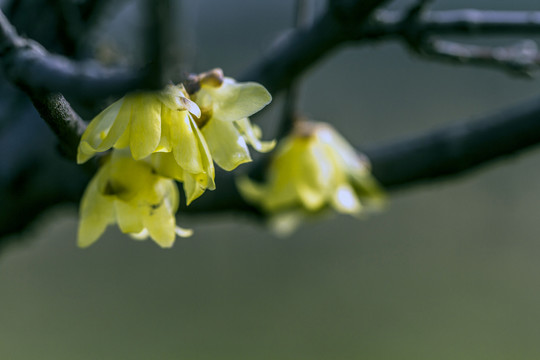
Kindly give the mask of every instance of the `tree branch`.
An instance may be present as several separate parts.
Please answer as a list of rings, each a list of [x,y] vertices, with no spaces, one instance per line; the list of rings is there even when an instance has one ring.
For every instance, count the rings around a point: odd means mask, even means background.
[[[401,39],[418,33],[447,35],[456,34],[539,33],[537,13],[523,12],[484,12],[479,17],[477,13],[463,12],[429,12],[418,18],[413,26],[409,20],[406,29],[402,12],[378,12],[376,19],[368,23],[364,22],[375,8],[386,1],[333,0],[327,11],[310,26],[299,29],[240,78],[262,82],[274,94],[287,87],[317,61],[346,41],[364,41],[384,39],[392,37]],[[428,181],[443,180],[476,169],[480,166],[531,148],[540,142],[540,101],[536,100],[468,122],[449,126],[417,136],[383,145],[369,147],[364,151],[371,160],[374,174],[389,191]],[[60,202],[78,202],[85,185],[86,176],[55,176],[48,171],[50,178],[45,188],[32,181],[16,192],[16,181],[0,188],[13,193],[5,199],[11,204],[9,213],[21,217],[23,222],[14,227],[7,220],[0,224],[1,234],[22,229],[39,213],[56,202],[43,194],[50,193]],[[179,213],[201,214],[238,212],[245,214],[261,214],[242,200],[235,187],[233,174],[219,172],[216,179],[218,191],[209,192],[188,207],[182,206]],[[8,57],[21,56],[27,65],[18,65],[18,61],[11,61],[11,66],[39,69],[43,62],[57,63],[54,57],[28,40],[20,38],[8,23],[0,18],[0,54],[4,55],[2,61],[8,73],[10,69]],[[63,107],[65,100],[59,96],[47,95],[54,104],[60,103],[58,118],[73,119],[66,129],[56,129],[69,148],[77,137],[62,135],[64,130],[69,134],[77,134],[80,130],[76,116],[69,108]],[[13,77],[24,89],[25,77],[20,67]],[[84,71],[77,73],[79,80],[85,80]],[[21,194],[31,194],[27,201],[18,200],[23,198]],[[44,103],[45,113],[49,114],[51,106]],[[65,68],[60,67],[59,73],[65,75]],[[34,169],[31,163],[27,162],[28,169]],[[31,189],[41,189],[36,194]],[[26,52],[33,56],[19,55]],[[69,184],[71,191],[64,191]],[[36,96],[44,95],[38,92]]]
[[[272,48],[268,54],[239,77],[239,81],[255,81],[264,85],[271,93],[275,94],[286,88],[314,64],[346,41],[354,39],[356,24],[363,24],[377,7],[382,6],[388,0],[369,0],[365,1],[355,0],[335,0],[330,3],[327,11],[309,26],[300,28],[292,32],[290,36]]]
[[[533,77],[533,71],[540,67],[540,53],[537,44],[532,40],[522,41],[513,45],[507,46],[484,46],[474,45],[436,39],[429,39],[416,44],[412,47],[413,51],[424,57],[453,63],[475,65],[485,67],[497,68],[508,72],[513,75],[529,78]]]
[[[363,41],[367,39],[374,40],[382,40],[389,37],[394,38],[403,38],[409,33],[414,33],[418,36],[439,35],[521,35],[540,34],[540,11],[504,11],[463,9],[461,10],[425,11],[411,21],[408,10],[380,10],[375,13],[373,19],[368,24],[357,26],[355,40]]]
[[[472,120],[454,124],[405,139],[400,139],[386,144],[367,147],[364,152],[371,161],[373,173],[385,188],[392,190],[415,184],[433,181],[445,180],[475,170],[484,165],[528,150],[540,143],[540,97],[495,113]]]
[[[116,68],[106,68],[93,61],[77,62],[59,55],[50,54],[39,44],[31,40],[20,37],[0,10],[0,55],[5,75],[14,83],[33,92],[58,92],[82,99],[95,99],[122,95],[132,90],[145,88],[152,89],[160,88],[164,85],[161,73],[161,67],[149,66],[138,73],[132,69]],[[149,43],[154,41],[149,39]]]
[[[536,45],[533,41],[523,41],[512,46],[483,46],[466,44],[438,39],[432,35],[461,35],[482,34],[486,35],[503,34],[517,34],[524,33],[531,34],[540,33],[540,12],[510,11],[491,11],[469,10],[429,12],[424,11],[425,2],[407,11],[379,11],[372,22],[359,31],[358,39],[362,40],[366,38],[380,40],[384,38],[400,36],[414,53],[427,58],[455,63],[468,64],[502,69],[516,75],[530,77],[532,71],[540,66],[540,54]]]
[[[289,37],[273,47],[267,55],[256,63],[240,77],[244,81],[249,80],[263,83],[273,94],[283,90],[292,82],[303,74],[306,70],[339,46],[352,41],[357,45],[365,42],[380,41],[393,39],[409,41],[411,39],[425,39],[433,35],[497,35],[540,34],[540,12],[530,11],[453,10],[420,12],[419,17],[411,19],[409,11],[377,10],[369,21],[365,21],[373,9],[359,1],[350,0],[342,9],[341,14],[351,13],[350,17],[339,16],[329,10],[322,15],[310,26],[293,31]],[[361,11],[352,5],[363,7]],[[513,65],[517,62],[512,60]],[[380,6],[382,2],[375,6]]]
[[[28,94],[34,106],[42,118],[49,126],[56,136],[59,142],[61,151],[66,157],[74,162],[76,161],[77,150],[80,138],[86,127],[84,122],[60,93],[47,93],[39,95],[29,92]]]

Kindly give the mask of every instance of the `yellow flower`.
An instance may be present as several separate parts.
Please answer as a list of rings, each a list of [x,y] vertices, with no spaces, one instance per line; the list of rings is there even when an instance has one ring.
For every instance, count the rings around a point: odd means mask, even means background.
[[[93,156],[96,152],[106,151],[112,147],[120,149],[129,147],[134,159],[139,160],[147,157],[152,154],[159,153],[174,162],[166,161],[169,167],[173,166],[175,161],[177,169],[173,172],[178,176],[170,176],[184,183],[184,189],[188,204],[202,194],[207,188],[211,190],[215,189],[214,179],[215,171],[208,146],[192,115],[200,116],[200,111],[196,104],[187,98],[182,86],[169,85],[161,92],[145,92],[129,94],[111,105],[92,120],[82,137],[78,151],[78,163],[83,163]],[[165,176],[170,173],[171,169],[162,169],[156,165],[156,171]]]
[[[192,120],[192,114],[200,117],[200,110],[195,103],[188,99],[182,87],[170,85],[160,92],[138,92],[127,95],[112,104],[94,118],[90,123],[82,136],[79,146],[77,160],[79,164],[84,163],[98,152],[106,151],[112,147],[119,148],[129,147],[134,160],[142,159],[154,152],[174,150],[182,133],[183,127],[190,123],[187,119]]]
[[[358,155],[352,146],[328,124],[321,123],[299,122],[291,135],[281,141],[269,166],[266,184],[257,184],[247,178],[240,179],[238,183],[240,192],[247,200],[260,205],[267,212],[275,214],[314,213],[330,206],[340,213],[360,214],[366,204],[380,204],[384,197],[383,193],[376,181],[372,176],[366,163]]]
[[[139,239],[149,236],[161,247],[172,247],[176,234],[183,237],[190,236],[193,231],[176,227],[175,214],[178,207],[178,190],[174,181],[156,174],[148,163],[144,161],[135,161],[127,151],[115,150],[90,182],[82,198],[80,209],[80,220],[78,234],[78,246],[86,247],[97,241],[108,225],[117,223],[121,231]]]
[[[248,143],[259,152],[266,152],[272,150],[275,145],[275,141],[265,142],[260,141],[261,133],[260,128],[252,124],[248,117],[259,111],[271,101],[271,95],[262,85],[252,82],[238,83],[232,78],[224,77],[221,69],[216,69],[198,76],[200,88],[192,94],[192,99],[201,108],[201,117],[196,121],[206,140],[213,158],[217,165],[229,172],[242,163],[252,161],[247,145]]]

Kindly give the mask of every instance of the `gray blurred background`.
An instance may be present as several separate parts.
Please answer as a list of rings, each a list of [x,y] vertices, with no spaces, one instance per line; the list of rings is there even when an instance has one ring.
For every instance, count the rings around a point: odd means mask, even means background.
[[[393,194],[386,211],[361,221],[345,216],[305,225],[289,238],[277,238],[259,224],[233,216],[183,218],[179,225],[195,229],[193,238],[178,239],[172,250],[163,250],[151,242],[135,242],[112,226],[96,244],[83,251],[76,247],[77,208],[61,208],[44,215],[40,221],[20,237],[33,239],[5,250],[0,262],[0,359],[13,360],[133,359],[475,359],[540,359],[540,151],[534,151],[456,180],[424,186]],[[485,114],[540,94],[539,81],[512,78],[502,72],[428,62],[408,54],[401,44],[387,43],[340,50],[309,72],[302,83],[300,109],[314,120],[329,121],[355,144],[372,144]],[[201,0],[188,5],[183,13],[187,28],[183,47],[197,49],[193,71],[222,67],[228,76],[237,76],[267,50],[275,38],[283,35],[292,24],[293,1]],[[138,23],[131,5],[112,14],[105,34],[121,49],[129,49],[130,28]],[[465,7],[538,10],[537,1],[439,1],[432,8],[445,9]],[[275,107],[258,119],[270,138],[279,108]],[[313,5],[313,13],[323,8],[322,0]],[[510,44],[516,38],[501,38],[499,43]]]

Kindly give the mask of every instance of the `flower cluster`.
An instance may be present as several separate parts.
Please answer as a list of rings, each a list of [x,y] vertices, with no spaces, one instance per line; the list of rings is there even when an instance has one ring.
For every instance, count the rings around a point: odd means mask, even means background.
[[[247,144],[262,152],[270,151],[274,146],[274,142],[262,142],[260,129],[250,123],[249,117],[271,102],[271,96],[262,85],[255,83],[238,83],[233,79],[224,77],[220,69],[198,75],[193,83],[197,86],[189,95],[183,85],[170,85],[160,92],[140,92],[129,94],[109,106],[91,121],[80,141],[77,159],[78,163],[84,163],[96,154],[113,148],[113,152],[89,184],[81,202],[79,234],[79,246],[88,246],[98,239],[108,224],[118,223],[121,231],[138,238],[148,235],[162,247],[172,247],[176,233],[180,236],[190,236],[190,231],[176,227],[174,215],[178,206],[178,191],[173,180],[182,182],[187,204],[199,197],[208,189],[215,190],[215,175],[214,162],[228,172],[241,164],[251,160]]]
[[[368,207],[380,206],[384,200],[383,192],[371,174],[366,160],[362,159],[350,144],[328,124],[303,121],[299,121],[290,135],[281,141],[268,167],[267,182],[263,184],[256,183],[245,177],[238,180],[239,190],[246,200],[258,205],[266,212],[270,214],[275,229],[280,233],[287,233],[293,230],[303,218],[311,214],[319,213],[330,206],[340,213],[356,215],[363,213]]]

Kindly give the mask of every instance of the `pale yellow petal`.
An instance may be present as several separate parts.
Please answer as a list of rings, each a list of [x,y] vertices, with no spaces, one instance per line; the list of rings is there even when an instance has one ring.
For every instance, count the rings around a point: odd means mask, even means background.
[[[358,174],[357,176],[353,176],[351,183],[356,193],[361,200],[369,206],[369,210],[381,210],[384,206],[386,202],[386,195],[384,190],[374,177],[369,173],[365,174]]]
[[[175,230],[176,234],[181,237],[185,238],[190,237],[193,235],[193,231],[194,230],[185,228],[179,227],[177,226]]]
[[[305,214],[300,210],[287,210],[289,211],[284,211],[274,214],[270,217],[269,222],[270,227],[275,234],[280,237],[286,237],[291,235],[300,225],[305,218]]]
[[[196,124],[194,120],[189,116],[190,120],[191,126],[196,137],[199,149],[199,153],[201,154],[202,167],[206,176],[206,187],[210,190],[215,190],[215,184],[214,180],[215,176],[215,171],[213,159],[207,143],[203,135]]]
[[[156,173],[162,176],[174,179],[178,181],[183,181],[184,177],[184,171],[176,161],[172,153],[160,153],[153,153],[148,159]]]
[[[91,181],[86,189],[81,201],[80,210],[80,218],[78,232],[78,246],[83,247],[89,246],[99,239],[105,230],[107,226],[115,221],[113,198],[101,194],[98,189],[99,178],[104,173],[102,168]]]
[[[349,172],[356,172],[365,173],[368,171],[365,163],[361,159],[355,149],[348,143],[346,139],[342,136],[332,127],[329,125],[325,124],[320,126],[320,128],[316,133],[318,140],[322,143],[332,148],[335,154],[343,163],[346,168]]]
[[[156,175],[152,174],[152,169],[149,163],[141,161],[136,161],[129,156],[129,151],[116,150],[111,154],[110,165],[110,170],[108,176],[108,183],[104,184],[110,188],[109,193],[124,201],[130,201],[141,194],[142,192],[152,190],[151,187],[155,180]]]
[[[129,233],[129,235],[132,239],[142,241],[142,240],[146,240],[149,236],[149,233],[147,229],[145,227],[141,232],[137,233]]]
[[[361,211],[362,207],[354,190],[348,183],[343,183],[337,187],[332,197],[332,204],[335,209],[339,212],[349,214],[356,214]]]
[[[186,171],[192,173],[200,173],[204,171],[198,142],[199,142],[196,132],[191,124],[192,120],[187,111],[179,111],[172,114],[171,129],[171,135],[173,146],[173,152],[176,162]]]
[[[132,125],[128,124],[123,133],[114,145],[115,150],[116,149],[124,149],[129,147],[130,145],[130,140],[131,126]]]
[[[131,202],[127,202],[120,200],[116,200],[114,203],[116,214],[116,218],[118,225],[120,229],[123,233],[140,233],[144,228],[141,215],[141,211],[135,204]]]
[[[186,199],[186,204],[189,205],[193,201],[202,195],[206,189],[208,184],[208,179],[205,173],[198,174],[194,174],[186,173],[185,172],[184,177],[183,187]]]
[[[267,194],[266,186],[255,182],[246,176],[243,176],[236,178],[236,185],[241,195],[246,201],[257,204],[262,202],[262,201]]]
[[[112,126],[110,130],[104,139],[102,143],[96,150],[100,152],[110,149],[113,145],[114,146],[124,133],[129,125],[131,120],[132,110],[131,101],[128,101],[127,97],[125,97]]]
[[[226,121],[232,121],[239,120],[245,117],[249,117],[260,110],[269,103],[271,102],[272,98],[269,92],[260,84],[251,82],[241,83],[237,83],[232,79],[226,77],[223,83],[219,88],[209,87],[205,88],[212,96],[214,111],[214,115],[220,119]]]
[[[260,141],[260,135],[261,131],[257,126],[252,124],[248,118],[244,118],[234,122],[235,125],[242,135],[248,144],[249,144],[256,150],[260,152],[265,153],[273,150],[276,144],[276,140],[268,141]]]
[[[161,107],[161,133],[160,142],[154,152],[172,152],[172,147],[171,126],[173,114],[177,110],[172,110],[163,104]]]
[[[296,182],[299,181],[296,170],[298,161],[301,161],[300,156],[302,149],[298,150],[298,144],[286,138],[281,144],[276,155],[270,165],[269,180],[269,186],[268,195],[264,197],[262,203],[265,209],[269,211],[275,211],[287,207],[296,206],[300,204],[300,197],[297,190]]]
[[[165,206],[166,206],[168,210],[171,214],[175,214],[178,208],[179,204],[179,193],[178,188],[175,182],[169,179],[160,179],[160,183],[162,186],[164,197]]]
[[[79,164],[86,162],[90,158],[97,152],[102,152],[110,149],[122,134],[129,123],[129,104],[125,104],[124,97],[112,104],[95,117],[89,124],[82,136],[79,146],[77,160]]]
[[[285,181],[281,181],[273,183],[271,188],[266,197],[263,198],[262,203],[263,207],[268,211],[276,211],[281,209],[288,208],[296,206],[300,204],[300,198],[297,190],[292,180],[290,178],[287,182],[286,178]]]
[[[95,155],[96,151],[89,143],[85,141],[81,141],[79,144],[78,148],[77,157],[77,163],[79,164],[83,164]]]
[[[161,103],[156,96],[149,94],[142,93],[132,95],[133,99],[130,135],[130,146],[132,155],[135,160],[144,158],[154,152],[159,143],[161,135]]]
[[[309,146],[300,153],[297,161],[292,170],[295,181],[296,188],[303,204],[309,211],[315,211],[321,208],[329,196],[332,185],[333,168],[331,163],[326,157],[323,151],[318,146]]]
[[[166,106],[172,110],[186,110],[193,114],[197,117],[200,117],[201,112],[197,104],[186,97],[182,90],[182,87],[173,85],[168,85],[165,89],[156,94],[159,98]]]
[[[175,240],[176,232],[175,220],[174,215],[170,213],[164,203],[160,203],[162,204],[151,206],[143,218],[143,222],[146,229],[147,229],[150,236],[157,244],[164,248],[168,248],[172,246]]]
[[[203,127],[202,132],[210,150],[212,157],[216,164],[225,170],[230,171],[234,169],[239,165],[243,163],[250,162],[251,158],[245,141],[232,122],[222,121],[218,119],[212,119]]]

